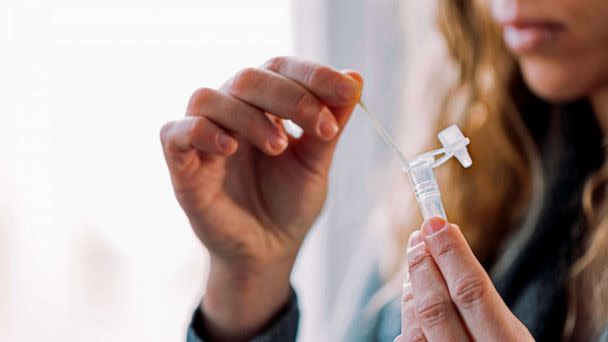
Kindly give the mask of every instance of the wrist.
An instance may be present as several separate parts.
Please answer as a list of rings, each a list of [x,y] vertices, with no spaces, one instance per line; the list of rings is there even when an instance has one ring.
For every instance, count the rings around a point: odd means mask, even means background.
[[[207,332],[213,340],[227,341],[248,339],[260,332],[287,303],[291,294],[289,279],[293,261],[287,261],[266,266],[237,264],[230,264],[212,257],[205,295],[201,305],[201,310],[204,314],[205,325]]]

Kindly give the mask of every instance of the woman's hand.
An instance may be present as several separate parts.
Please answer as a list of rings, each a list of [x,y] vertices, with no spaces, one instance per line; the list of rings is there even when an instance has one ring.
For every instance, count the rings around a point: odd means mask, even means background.
[[[202,307],[209,332],[221,340],[244,339],[256,333],[287,301],[290,295],[289,276],[297,253],[304,238],[320,211],[326,196],[328,171],[338,136],[353,110],[361,94],[362,78],[355,72],[342,73],[323,66],[287,57],[272,58],[260,68],[248,68],[239,72],[219,89],[200,88],[191,96],[184,119],[167,123],[161,130],[161,141],[177,199],[187,215],[196,234],[210,252],[210,272]],[[290,119],[303,128],[303,136],[298,139],[288,136],[281,123],[280,118]]]
[[[420,231],[415,231],[410,237],[408,245],[408,254],[409,280],[404,283],[402,298],[402,334],[394,340],[397,342],[422,341],[534,341],[527,329],[512,313],[503,301],[491,282],[489,277],[475,257],[458,227],[439,218],[433,218],[426,221]]]

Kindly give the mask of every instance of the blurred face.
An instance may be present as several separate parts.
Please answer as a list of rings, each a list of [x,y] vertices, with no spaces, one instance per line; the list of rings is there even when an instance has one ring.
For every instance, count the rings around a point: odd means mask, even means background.
[[[549,101],[558,102],[568,101],[589,95],[598,90],[608,87],[608,0],[490,0],[493,19],[503,27],[503,38],[508,48],[517,58],[528,86],[539,96]]]

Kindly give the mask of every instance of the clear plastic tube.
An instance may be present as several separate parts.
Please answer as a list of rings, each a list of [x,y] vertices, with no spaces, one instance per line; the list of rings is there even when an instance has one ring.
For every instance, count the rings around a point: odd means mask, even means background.
[[[372,124],[385,141],[393,150],[397,155],[403,166],[403,169],[408,175],[412,184],[419,207],[425,220],[432,217],[440,217],[447,220],[438,185],[433,170],[436,167],[440,166],[452,157],[455,157],[463,167],[467,168],[472,165],[472,161],[466,147],[471,141],[463,135],[457,125],[450,126],[440,132],[438,137],[444,148],[442,148],[419,155],[413,161],[409,162],[397,147],[393,140],[388,133],[379,122],[374,114],[360,101],[360,105],[368,115]],[[443,155],[436,160],[435,157]]]
[[[447,220],[444,208],[442,203],[440,191],[433,171],[434,157],[421,157],[423,158],[418,158],[409,163],[407,172],[411,181],[419,207],[425,220],[432,217],[440,217]]]

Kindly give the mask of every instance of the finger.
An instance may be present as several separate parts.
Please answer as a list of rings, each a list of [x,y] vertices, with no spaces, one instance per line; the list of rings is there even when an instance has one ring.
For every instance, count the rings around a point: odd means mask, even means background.
[[[304,132],[301,138],[294,142],[294,153],[298,156],[298,160],[305,164],[307,168],[315,172],[323,174],[327,173],[334,153],[338,138],[342,133],[344,127],[351,116],[356,104],[345,107],[332,109],[340,128],[338,135],[329,142],[323,141],[314,138]],[[362,77],[356,72],[349,71],[345,73],[358,82],[362,88],[363,82]]]
[[[166,123],[161,130],[161,141],[165,155],[169,159],[173,159],[180,158],[183,154],[194,151],[199,151],[204,152],[210,155],[218,155],[227,156],[233,153],[237,150],[238,144],[236,140],[227,132],[204,117],[190,117],[180,120]]]
[[[402,293],[401,314],[402,318],[401,335],[401,342],[423,342],[427,340],[416,318],[411,282],[404,282]]]
[[[241,71],[224,85],[222,86],[222,90],[233,96],[262,110],[295,122],[305,131],[323,140],[329,140],[337,134],[339,128],[333,113],[312,94],[299,84],[280,75],[264,69],[248,68]]]
[[[412,285],[416,317],[424,334],[429,341],[468,341],[468,335],[450,298],[448,290],[442,275],[433,260],[424,242],[421,232],[416,230],[410,237],[408,244],[408,264],[410,277]]]
[[[237,99],[227,94],[213,89],[205,88],[200,88],[191,97],[188,106],[186,115],[203,116],[220,126],[245,138],[264,152],[270,155],[276,155],[284,151],[288,143],[287,137],[283,131],[267,117],[264,112]]]
[[[523,326],[515,317],[504,303],[492,284],[487,274],[474,255],[461,232],[457,227],[439,218],[431,218],[425,222],[422,229],[425,242],[448,287],[450,296],[474,340],[484,341],[499,340],[510,340],[523,337],[513,333],[520,333]],[[517,327],[514,332],[512,327]]]
[[[281,75],[298,83],[311,92],[318,98],[331,108],[340,107],[347,107],[357,102],[360,96],[361,90],[360,84],[345,74],[326,66],[292,57],[275,57],[266,62],[263,67]]]

